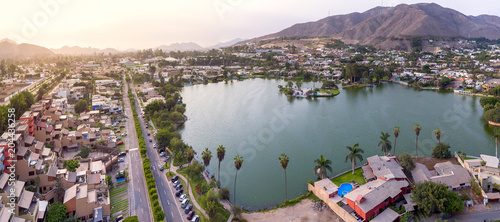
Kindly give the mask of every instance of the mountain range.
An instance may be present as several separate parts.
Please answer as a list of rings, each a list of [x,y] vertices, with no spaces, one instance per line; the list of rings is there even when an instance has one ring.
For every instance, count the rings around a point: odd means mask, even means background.
[[[342,15],[330,16],[314,22],[300,23],[284,29],[278,32],[249,40],[245,42],[253,42],[261,40],[282,37],[322,37],[327,36],[336,38],[348,43],[380,46],[386,48],[395,45],[391,42],[395,38],[411,36],[444,37],[460,37],[469,38],[484,37],[490,39],[496,39],[500,38],[500,17],[491,15],[467,16],[455,10],[443,7],[434,3],[422,3],[413,5],[401,4],[394,7],[377,7],[361,13],[353,13]]]
[[[24,43],[22,44],[18,44],[15,42],[11,40],[7,39],[3,39],[1,40],[0,41],[0,58],[21,57],[30,57],[47,56],[54,55],[54,53],[48,49],[40,46],[29,44]]]

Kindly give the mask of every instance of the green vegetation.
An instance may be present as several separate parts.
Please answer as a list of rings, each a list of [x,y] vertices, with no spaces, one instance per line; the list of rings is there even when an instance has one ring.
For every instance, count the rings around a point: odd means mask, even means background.
[[[87,100],[81,99],[74,105],[75,113],[79,114],[83,112],[88,109],[88,105],[89,107]]]
[[[395,138],[394,143],[394,155],[396,155],[396,144],[397,138],[399,135],[400,131],[398,126],[395,126],[393,132]]]
[[[111,217],[111,221],[114,221],[117,215],[116,214],[116,213],[121,212],[120,214],[124,216],[124,217],[128,215],[129,209],[128,195],[127,190],[128,192],[128,186],[126,183],[122,183],[113,188],[109,190],[111,206],[111,215],[115,215],[115,217]],[[111,175],[109,178],[111,179]],[[106,178],[107,180],[107,178],[108,174]]]
[[[79,161],[77,160],[71,159],[69,160],[65,160],[63,166],[65,168],[69,171],[72,172],[76,172],[76,170],[80,165]]]
[[[278,159],[280,164],[284,170],[285,174],[285,203],[287,200],[287,184],[286,173],[286,169],[288,165],[289,161],[289,157],[287,156],[283,153]]]
[[[441,212],[447,214],[449,214],[462,211],[464,208],[464,204],[460,196],[456,193],[448,189],[446,185],[429,181],[424,181],[426,182],[416,184],[412,192],[412,200],[422,209],[427,212]]]
[[[387,133],[381,132],[380,140],[378,144],[378,147],[381,147],[381,152],[382,150],[384,152],[384,156],[387,155],[387,151],[388,152],[392,149],[391,142],[387,139],[390,137],[389,133]]]
[[[432,157],[440,159],[443,159],[452,157],[451,151],[449,150],[450,148],[449,144],[441,143],[439,142],[437,145],[432,148]]]
[[[421,129],[420,125],[419,124],[415,124],[414,129],[416,136],[416,156],[418,156],[418,137],[420,133]]]
[[[412,158],[410,154],[406,153],[400,154],[397,158],[399,162],[399,163],[406,173],[410,173],[415,167],[415,165]]]
[[[234,165],[236,169],[235,179],[234,186],[233,200],[233,204],[236,204],[236,184],[237,174],[239,170],[242,166],[243,162],[243,157],[236,155],[236,157],[234,159]]]
[[[159,203],[158,197],[155,180],[152,173],[151,172],[150,165],[150,160],[151,159],[147,158],[143,160],[143,168],[145,176],[150,201],[154,219],[156,221],[162,221],[165,216],[165,214],[162,209]]]
[[[327,177],[327,170],[331,172],[332,172],[332,169],[331,164],[332,164],[331,160],[324,158],[325,157],[321,154],[319,159],[314,160],[314,162],[316,165],[314,168],[314,172],[316,173],[319,178],[323,179]]]
[[[47,222],[59,222],[66,218],[66,212],[67,208],[66,205],[65,205],[60,202],[54,202],[54,203],[50,205],[49,209],[47,212]]]
[[[85,147],[82,147],[79,153],[75,155],[75,157],[78,156],[82,158],[87,158],[92,151],[92,148],[84,146]]]
[[[357,168],[359,169],[354,170],[354,174],[349,173],[351,172],[346,172],[346,173],[332,179],[331,181],[337,185],[339,186],[344,183],[350,183],[354,181],[355,182],[359,184],[365,184],[366,182],[362,173],[362,169],[361,168]]]
[[[126,218],[122,221],[125,222],[139,222],[138,217],[136,216],[130,216]]]
[[[359,159],[359,161],[363,161],[363,157],[362,157],[361,153],[364,153],[364,150],[360,148],[358,143],[356,143],[353,147],[347,146],[346,147],[347,150],[349,150],[349,154],[346,156],[345,161],[345,162],[350,161],[352,164],[352,173],[354,176],[355,172],[356,159]]]

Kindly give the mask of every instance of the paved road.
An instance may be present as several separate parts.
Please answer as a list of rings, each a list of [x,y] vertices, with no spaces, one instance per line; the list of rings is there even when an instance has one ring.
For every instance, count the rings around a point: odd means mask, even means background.
[[[187,221],[186,215],[181,207],[179,202],[175,195],[175,190],[172,186],[172,183],[167,180],[166,175],[166,170],[160,171],[158,168],[159,165],[165,165],[162,159],[157,152],[153,147],[153,143],[148,142],[150,137],[151,139],[153,133],[151,131],[151,136],[147,136],[148,129],[144,128],[146,127],[144,119],[140,116],[139,117],[142,130],[143,136],[145,140],[147,148],[147,155],[150,160],[153,175],[155,179],[159,198],[160,204],[165,213],[165,222],[182,222]],[[136,103],[136,112],[140,115],[141,109],[140,108],[140,104],[137,99],[135,88],[133,88],[132,91],[134,95]]]
[[[153,221],[152,213],[148,195],[147,187],[145,181],[144,172],[142,168],[142,161],[138,147],[138,142],[133,119],[133,115],[128,97],[128,87],[126,83],[123,87],[124,105],[124,112],[126,117],[126,127],[128,135],[124,138],[126,145],[125,149],[129,151],[126,158],[129,165],[129,175],[131,180],[128,184],[128,190],[130,215],[137,215],[140,222],[141,221]],[[123,82],[125,83],[125,77]]]
[[[448,219],[448,221],[472,222],[478,222],[489,221],[500,220],[500,209],[495,210],[487,211],[484,212],[470,213],[454,215],[452,218]],[[424,222],[433,222],[437,220],[438,219],[436,214],[435,214],[429,218],[422,220]]]

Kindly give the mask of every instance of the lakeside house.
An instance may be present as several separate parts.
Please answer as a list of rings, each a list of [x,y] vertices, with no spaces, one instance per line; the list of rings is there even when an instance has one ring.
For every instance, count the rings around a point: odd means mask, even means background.
[[[415,163],[415,168],[411,172],[415,183],[418,183],[426,181],[430,181],[440,183],[447,185],[450,190],[459,190],[464,188],[471,187],[470,180],[472,179],[466,169],[458,165],[452,164],[451,162],[447,161],[448,162],[438,163],[433,166],[435,170],[429,171],[425,165],[419,163]]]

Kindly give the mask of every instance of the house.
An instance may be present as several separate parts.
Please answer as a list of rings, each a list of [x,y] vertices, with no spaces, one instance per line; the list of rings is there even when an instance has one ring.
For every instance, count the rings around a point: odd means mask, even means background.
[[[88,189],[88,186],[85,184],[76,184],[71,187],[65,191],[63,203],[67,208],[67,212],[69,216],[76,216],[77,218],[82,220],[93,219],[95,216],[96,208],[99,216],[107,218],[108,222],[110,218],[110,204],[109,193],[104,189]]]
[[[465,188],[471,186],[470,181],[471,178],[469,174],[466,169],[458,165],[452,164],[451,162],[447,161],[448,162],[438,163],[434,165],[435,170],[429,171],[425,165],[418,163],[415,164],[415,168],[411,171],[413,178],[416,183],[427,181],[429,181],[446,184],[450,190],[457,190]]]
[[[368,165],[362,166],[363,172],[364,177],[365,175],[365,180],[370,181],[375,179],[379,179],[387,181],[388,180],[406,180],[407,178],[403,171],[403,168],[399,164],[397,160],[396,156],[389,154],[386,156],[381,156],[375,155],[367,158]]]
[[[353,190],[345,195],[347,204],[362,218],[366,221],[371,217],[381,214],[384,209],[403,197],[403,195],[409,193],[409,182],[406,180],[390,180],[386,181],[378,178],[377,180],[371,181]]]

